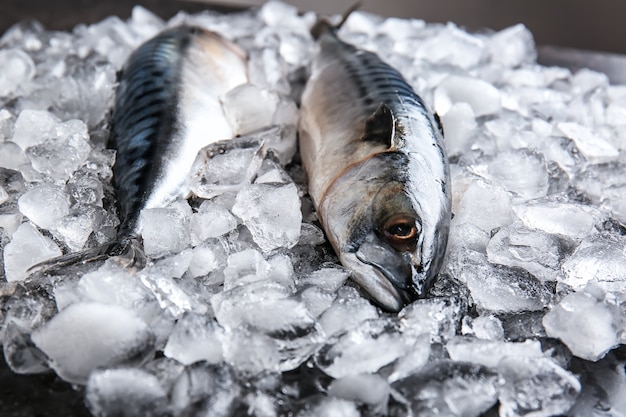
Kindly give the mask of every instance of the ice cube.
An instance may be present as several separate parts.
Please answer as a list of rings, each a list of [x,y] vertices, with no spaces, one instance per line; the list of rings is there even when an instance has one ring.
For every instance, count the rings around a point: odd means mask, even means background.
[[[472,298],[478,309],[499,312],[537,311],[546,307],[552,298],[554,290],[521,268],[490,264],[485,255],[471,251],[465,251],[462,257],[461,265],[457,271],[453,271],[456,278],[467,285],[471,293]]]
[[[146,255],[152,257],[158,257],[170,253],[182,250],[190,245],[191,241],[189,225],[189,221],[191,213],[176,207],[174,208],[156,208],[146,209],[142,211],[142,233],[144,250]]]
[[[483,340],[465,337],[455,337],[446,344],[446,349],[452,360],[460,362],[467,362],[482,365],[491,368],[496,368],[501,360],[506,357],[543,357],[543,353],[541,347],[541,342],[534,340],[528,340],[524,342],[516,343]]]
[[[447,151],[449,155],[454,155],[463,153],[469,150],[472,144],[472,132],[477,126],[473,109],[467,102],[457,102],[451,104],[445,114],[440,115],[445,134]]]
[[[511,225],[500,228],[492,237],[487,247],[487,254],[490,263],[523,268],[542,281],[554,281],[560,278],[560,266],[562,259],[570,253],[572,243],[568,242],[553,235],[548,234],[540,230],[530,230],[516,222]]]
[[[462,323],[462,335],[474,335],[476,338],[481,339],[495,341],[500,341],[504,339],[504,331],[502,322],[498,318],[493,315],[488,314],[486,315],[481,315],[473,319],[468,316],[465,316]]]
[[[609,84],[609,80],[607,75],[603,73],[591,70],[592,69],[582,68],[576,72],[572,78],[572,88],[581,95],[587,94],[598,88],[606,88]]]
[[[478,37],[470,34],[457,27],[453,23],[449,23],[446,27],[439,31],[439,33],[420,42],[415,47],[415,56],[416,60],[426,60],[433,63],[440,64],[449,64],[467,70],[475,66],[481,62],[485,53],[485,42]]]
[[[403,333],[417,336],[424,334],[428,334],[432,342],[442,342],[454,336],[462,315],[463,306],[461,301],[455,297],[448,298],[433,298],[418,300],[406,306],[398,315]]]
[[[192,214],[190,222],[192,244],[195,246],[207,239],[221,236],[231,231],[237,227],[237,220],[228,210],[209,200],[202,202],[197,212]]]
[[[273,92],[248,83],[236,87],[227,93],[223,99],[223,106],[224,112],[229,123],[233,129],[235,135],[245,135],[257,130],[270,126],[279,102],[278,96]]]
[[[454,75],[442,81],[437,87],[434,92],[434,107],[436,112],[441,115],[446,115],[449,110],[457,103],[467,103],[471,108],[475,117],[479,117],[498,113],[501,109],[499,90],[489,83],[480,79]]]
[[[518,67],[524,64],[531,64],[535,62],[537,54],[533,37],[531,32],[522,24],[518,24],[513,26],[506,28],[494,34],[487,42],[487,46],[491,54],[492,61],[507,67],[513,68]]]
[[[72,213],[57,220],[51,231],[56,238],[62,241],[73,251],[77,251],[83,249],[89,238],[95,230],[105,227],[114,223],[109,214],[103,208],[95,206],[82,206]]]
[[[145,358],[153,353],[154,335],[143,320],[139,319],[133,312],[121,306],[91,302],[73,304],[63,310],[31,335],[36,346],[48,356],[50,365],[60,377],[69,382],[81,384],[85,383],[91,371],[97,368],[129,363],[134,364],[142,362]]]
[[[318,403],[312,404],[307,404],[303,410],[298,413],[296,417],[315,417],[319,416],[336,417],[359,417],[361,414],[355,403],[347,400],[333,397],[327,397],[321,399]]]
[[[620,343],[620,335],[626,323],[622,313],[612,297],[606,294],[599,288],[589,285],[584,291],[572,293],[563,298],[542,320],[548,336],[560,339],[571,350],[573,354],[586,360],[597,361],[606,355],[609,350]]]
[[[87,381],[85,397],[87,406],[93,415],[102,416],[113,416],[126,417],[142,415],[143,416],[155,416],[169,414],[169,402],[166,390],[155,376],[143,370],[134,368],[118,368],[116,369],[99,369],[92,372]]]
[[[400,393],[409,404],[414,415],[432,415],[433,410],[437,410],[437,414],[456,417],[479,417],[496,404],[501,383],[497,373],[484,366],[450,361],[437,361],[430,364],[418,372],[406,378],[397,381],[392,384],[392,389]]]
[[[407,354],[399,358],[393,365],[393,369],[388,377],[388,381],[392,383],[405,378],[415,373],[424,367],[429,362],[432,351],[431,350],[431,334],[422,334],[416,338],[416,342],[412,347]]]
[[[3,252],[4,272],[7,281],[22,281],[28,277],[28,269],[33,266],[39,263],[61,255],[62,253],[56,244],[49,238],[44,236],[29,222],[25,222],[20,225],[13,235],[11,241],[5,247]]]
[[[30,332],[11,320],[4,326],[2,340],[4,359],[12,371],[21,374],[43,373],[49,370],[46,357],[40,350],[35,347],[30,338]]]
[[[319,322],[325,334],[329,336],[341,333],[356,328],[363,322],[368,320],[378,318],[377,309],[367,300],[360,295],[357,290],[351,287],[343,287],[338,292],[338,296],[320,318]]]
[[[372,413],[376,413],[387,414],[387,404],[390,393],[390,389],[389,385],[381,376],[374,374],[359,374],[357,375],[352,375],[337,379],[332,382],[328,388],[328,394],[340,398],[368,405],[372,408]]]
[[[498,153],[492,161],[486,166],[477,166],[472,169],[476,173],[488,179],[492,182],[500,185],[506,190],[526,200],[535,199],[546,195],[548,188],[548,174],[545,162],[542,156],[527,150],[518,150],[514,152],[504,152]]]
[[[28,90],[24,87],[32,80],[36,73],[36,67],[31,57],[25,52],[19,49],[13,48],[0,49],[0,97],[10,97],[19,94],[21,90]]]
[[[298,243],[302,218],[302,214],[300,210],[300,200],[296,184],[290,184],[274,186],[267,184],[252,184],[243,188],[238,194],[232,212],[239,217],[250,231],[254,240],[265,253],[281,247],[291,248]]]
[[[227,258],[227,252],[223,245],[223,242],[217,239],[209,239],[193,249],[192,256],[189,267],[189,272],[192,277],[197,277],[204,276],[225,266]]]
[[[0,142],[0,167],[20,171],[24,171],[31,167],[29,160],[20,146],[15,143],[10,141]]]
[[[210,145],[200,151],[191,171],[190,189],[196,196],[209,199],[227,192],[238,191],[246,184],[251,182],[261,164],[263,151],[260,143],[255,139],[243,138],[238,140]]]
[[[239,328],[226,333],[223,344],[224,357],[227,362],[237,369],[245,373],[254,375],[269,371],[274,373],[280,369],[280,357],[279,348],[276,341],[265,334],[248,330],[244,325]]]
[[[490,233],[493,229],[510,223],[513,219],[513,213],[511,209],[511,198],[509,194],[501,188],[481,181],[473,181],[461,195],[457,206],[453,208],[455,216],[452,222],[452,229],[458,225],[469,223],[475,225],[485,232]]]
[[[330,343],[321,348],[315,355],[315,362],[320,369],[333,378],[337,378],[364,373],[372,373],[391,363],[410,352],[417,338],[401,334],[399,322],[388,318],[377,318],[362,322],[357,328],[348,331],[339,337],[336,343]]]
[[[189,313],[179,319],[163,351],[164,355],[168,357],[176,360],[185,365],[200,361],[205,361],[209,363],[219,363],[223,360],[222,345],[221,343],[224,336],[224,332],[214,319],[206,316]]]
[[[609,283],[614,282],[623,282],[626,271],[626,255],[624,252],[624,247],[626,240],[620,236],[614,236],[603,234],[592,235],[584,239],[580,245],[572,255],[563,263],[562,267],[565,277],[562,281],[577,290],[583,288],[589,282]]]
[[[43,183],[34,187],[21,196],[18,202],[20,210],[24,216],[28,217],[33,223],[42,228],[46,229],[50,229],[54,227],[59,219],[69,214],[70,210],[70,204],[68,196],[63,188],[47,183]],[[40,209],[43,207],[47,208],[44,210]]]
[[[235,377],[233,368],[227,364],[214,365],[200,362],[187,367],[174,384],[171,395],[171,403],[175,415],[193,415],[199,413],[206,416],[226,417],[233,414],[235,409],[241,405],[242,390]]]
[[[596,224],[600,223],[604,218],[601,212],[596,208],[572,202],[544,201],[538,201],[525,205],[514,205],[513,209],[515,213],[529,229],[539,229],[550,234],[559,234],[572,238],[581,239],[589,235],[594,231]]]
[[[561,122],[557,124],[558,129],[567,137],[573,140],[580,152],[589,160],[594,163],[607,162],[616,159],[620,152],[605,138],[598,134],[598,132],[576,122]]]
[[[12,141],[20,146],[24,150],[30,147],[44,143],[48,139],[55,136],[55,131],[58,121],[56,117],[47,111],[26,109],[21,111],[16,121]]]
[[[499,395],[500,407],[500,416],[505,417],[531,416],[544,417],[562,415],[571,408],[579,394],[581,389],[580,383],[576,377],[556,364],[550,359],[544,357],[510,356],[502,359],[499,364],[499,368],[504,379],[504,383],[501,387]]]

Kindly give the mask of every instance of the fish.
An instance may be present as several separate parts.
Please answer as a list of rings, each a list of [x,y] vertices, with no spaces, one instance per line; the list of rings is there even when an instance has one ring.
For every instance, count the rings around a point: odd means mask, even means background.
[[[343,266],[349,270],[352,279],[384,310],[396,312],[412,301],[426,296],[440,269],[445,255],[451,218],[450,174],[442,127],[438,117],[431,112],[400,73],[374,53],[361,49],[341,40],[338,35],[338,28],[322,18],[310,29],[317,47],[301,99],[299,130],[300,155],[308,183],[308,191],[326,235]]]
[[[240,47],[216,33],[195,26],[181,25],[164,31],[140,45],[129,57],[119,75],[110,125],[109,147],[116,150],[116,159],[113,168],[113,180],[120,223],[115,240],[102,246],[64,255],[45,262],[46,265],[62,266],[80,261],[87,261],[124,254],[131,259],[142,256],[137,242],[141,229],[141,214],[144,209],[163,207],[180,197],[184,197],[189,193],[187,179],[199,151],[208,145],[233,138],[234,133],[224,114],[220,100],[228,91],[248,81],[246,53]]]

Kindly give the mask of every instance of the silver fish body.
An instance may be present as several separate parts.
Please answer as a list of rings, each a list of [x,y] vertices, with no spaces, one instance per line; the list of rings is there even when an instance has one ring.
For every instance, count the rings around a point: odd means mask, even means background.
[[[185,181],[199,150],[216,141],[232,138],[233,132],[224,115],[220,100],[226,92],[247,81],[247,67],[245,53],[235,45],[215,33],[196,27],[180,26],[165,31],[141,45],[129,58],[120,76],[112,120],[110,144],[117,152],[113,171],[121,224],[118,234],[121,239],[138,234],[140,214],[143,209],[163,206],[186,193]]]
[[[451,215],[449,169],[440,126],[421,100],[400,74],[374,54],[357,48],[338,39],[336,31],[329,27],[318,36],[318,49],[302,98],[299,134],[301,154],[309,185],[309,193],[328,238],[344,266],[351,270],[352,277],[382,308],[396,312],[410,301],[425,295],[440,268],[445,252]]]
[[[246,55],[239,47],[215,33],[197,27],[179,26],[162,32],[138,47],[130,56],[120,74],[111,121],[110,147],[116,150],[116,160],[113,167],[113,176],[120,221],[120,226],[115,240],[104,245],[52,259],[31,268],[53,272],[67,265],[103,259],[111,256],[124,255],[128,264],[139,264],[144,261],[143,253],[136,241],[141,230],[141,212],[145,209],[165,206],[177,198],[188,194],[188,177],[199,150],[212,143],[233,138],[233,131],[224,114],[220,100],[229,90],[248,81]]]

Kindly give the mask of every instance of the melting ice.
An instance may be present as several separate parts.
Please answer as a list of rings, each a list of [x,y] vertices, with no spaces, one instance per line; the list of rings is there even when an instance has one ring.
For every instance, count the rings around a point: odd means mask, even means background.
[[[587,70],[576,71],[538,66],[532,34],[521,24],[497,32],[469,33],[450,22],[446,25],[353,13],[340,31],[341,38],[375,52],[398,69],[442,119],[451,163],[454,218],[444,268],[427,299],[414,302],[397,315],[385,314],[364,298],[338,263],[317,222],[296,152],[297,106],[315,45],[308,32],[316,17],[275,1],[255,10],[237,14],[180,14],[166,22],[139,6],[126,22],[113,16],[93,25],[79,25],[71,32],[51,32],[36,24],[14,26],[0,38],[0,239],[3,278],[0,283],[0,339],[7,364],[17,373],[53,372],[70,383],[83,386],[87,406],[97,416],[172,415],[336,416],[429,415],[462,416],[621,416],[626,414],[624,361],[626,284],[626,165],[623,130],[626,111],[626,88],[609,84],[604,75]],[[118,223],[110,172],[115,155],[104,146],[117,71],[134,48],[160,30],[185,22],[216,30],[248,51],[250,82],[223,96],[223,110],[239,138],[201,150],[189,177],[192,198],[143,212],[143,246],[149,262],[144,267],[123,265],[116,261],[71,266],[52,275],[28,272],[33,265],[56,256],[111,241]]]

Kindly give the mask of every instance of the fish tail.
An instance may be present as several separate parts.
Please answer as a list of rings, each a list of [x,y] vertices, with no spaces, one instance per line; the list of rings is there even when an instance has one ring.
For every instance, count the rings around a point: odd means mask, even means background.
[[[330,31],[334,32],[340,29],[352,13],[361,7],[362,3],[361,1],[357,1],[351,6],[343,13],[341,21],[337,24],[332,24],[327,18],[323,17],[319,17],[316,22],[312,27],[310,31],[313,38],[317,40],[321,35]]]
[[[41,262],[32,266],[28,269],[28,273],[41,272],[49,274],[57,274],[67,267],[78,264],[85,264],[105,260],[111,257],[119,257],[120,263],[128,267],[143,267],[146,263],[146,257],[140,244],[137,240],[128,238],[111,242],[94,248],[90,248],[82,251],[70,253]]]

